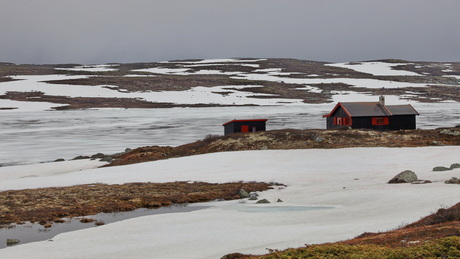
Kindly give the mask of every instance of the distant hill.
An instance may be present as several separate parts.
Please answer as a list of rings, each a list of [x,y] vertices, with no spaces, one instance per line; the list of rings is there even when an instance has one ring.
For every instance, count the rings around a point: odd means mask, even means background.
[[[460,71],[460,63],[415,62],[402,60],[383,60],[332,64],[324,62],[292,59],[272,59],[226,59],[204,60],[179,60],[163,62],[92,65],[65,64],[39,65],[0,63],[0,83],[4,91],[0,91],[0,99],[11,100],[55,103],[54,109],[74,109],[110,107],[125,108],[150,108],[211,106],[276,105],[331,102],[334,96],[347,95],[381,95],[396,96],[401,99],[425,102],[460,101],[459,87]],[[67,94],[64,86],[58,91],[45,85],[65,86],[74,85],[82,89],[80,94]],[[171,92],[171,96],[167,96],[159,92]],[[22,80],[21,84],[11,84]],[[16,108],[14,107],[2,107],[0,102],[0,108]]]

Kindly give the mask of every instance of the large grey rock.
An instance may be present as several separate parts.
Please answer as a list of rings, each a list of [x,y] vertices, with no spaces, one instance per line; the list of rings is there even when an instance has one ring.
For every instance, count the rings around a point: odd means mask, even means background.
[[[88,156],[80,155],[78,156],[73,158],[72,160],[79,160],[86,159],[90,159],[90,157]]]
[[[240,198],[248,198],[250,197],[248,193],[243,189],[240,189],[238,195],[239,193]]]
[[[446,184],[460,184],[460,179],[456,178],[458,177],[453,177],[450,179],[445,181]]]
[[[388,183],[411,183],[417,181],[418,179],[417,175],[412,171],[410,170],[406,170],[402,172],[393,177]]]
[[[433,171],[445,171],[452,170],[452,169],[447,167],[441,166],[437,166],[433,168]]]
[[[105,156],[100,159],[100,161],[105,162],[112,162],[113,161],[113,157],[109,155]]]
[[[460,163],[455,163],[451,165],[450,167],[451,171],[453,169],[460,168]]]
[[[105,155],[102,153],[98,153],[91,156],[92,161],[93,160],[103,158]]]
[[[249,200],[257,200],[258,198],[258,194],[254,192],[250,192],[252,193],[249,193]]]
[[[258,204],[266,203],[270,203],[267,199],[263,199],[256,202]]]

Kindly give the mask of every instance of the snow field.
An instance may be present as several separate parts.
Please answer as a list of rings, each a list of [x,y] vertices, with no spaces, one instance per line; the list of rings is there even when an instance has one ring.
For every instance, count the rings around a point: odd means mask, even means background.
[[[458,186],[443,184],[444,180],[460,176],[460,170],[441,172],[431,172],[434,166],[443,165],[447,166],[458,161],[460,147],[426,147],[422,148],[355,148],[324,150],[320,149],[302,150],[279,150],[228,152],[187,157],[116,167],[69,171],[61,167],[62,173],[42,175],[33,178],[20,178],[34,171],[31,167],[17,166],[1,172],[0,190],[53,186],[64,186],[88,183],[104,183],[190,181],[223,182],[236,181],[259,181],[284,183],[288,186],[260,193],[260,198],[271,200],[270,204],[254,204],[250,201],[232,201],[204,203],[211,208],[191,212],[140,217],[89,229],[66,233],[56,236],[52,242],[47,241],[25,244],[0,250],[0,258],[22,258],[29,256],[36,258],[93,258],[97,257],[126,258],[217,258],[230,252],[265,253],[267,248],[282,249],[316,243],[331,242],[352,238],[362,233],[390,230],[406,223],[411,223],[443,206],[451,206],[458,202]],[[422,179],[432,180],[434,183],[421,185],[403,184],[390,185],[386,182],[402,170],[412,170]],[[323,209],[308,210],[308,206],[319,206]],[[306,210],[289,211],[291,207],[302,208]],[[279,198],[285,202],[281,203],[274,202]],[[49,167],[59,166],[54,163]]]

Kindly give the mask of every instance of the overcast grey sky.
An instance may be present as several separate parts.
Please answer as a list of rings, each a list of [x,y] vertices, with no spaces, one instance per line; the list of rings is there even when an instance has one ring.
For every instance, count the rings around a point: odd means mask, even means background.
[[[353,61],[389,58],[398,58],[416,61],[460,61],[460,0],[450,0],[289,0],[135,0],[0,0],[0,62],[29,63],[70,63],[93,64],[111,62],[140,62],[195,58],[267,57],[282,57],[326,61]]]

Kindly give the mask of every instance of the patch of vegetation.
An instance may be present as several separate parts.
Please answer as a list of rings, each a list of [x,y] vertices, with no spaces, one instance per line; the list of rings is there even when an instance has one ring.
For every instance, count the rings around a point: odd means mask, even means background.
[[[240,188],[249,191],[263,191],[271,188],[268,183],[252,182],[248,183],[238,182],[219,184],[200,182],[171,182],[167,183],[128,183],[119,185],[97,184],[89,184],[64,187],[40,188],[36,189],[14,190],[0,192],[0,226],[6,227],[10,223],[37,222],[43,225],[53,222],[58,222],[64,217],[69,218],[79,216],[93,215],[99,213],[107,213],[129,211],[141,208],[157,208],[174,204],[182,204],[209,201],[219,199],[225,200],[238,199]]]
[[[143,162],[208,153],[228,151],[257,150],[266,149],[295,149],[328,148],[367,147],[413,147],[438,145],[460,145],[460,136],[453,136],[439,133],[444,129],[386,131],[360,130],[332,130],[310,129],[305,130],[289,129],[279,130],[263,131],[251,133],[239,133],[222,136],[211,136],[196,142],[175,147],[159,146],[153,146],[141,147],[120,155],[114,156],[114,160],[110,166]],[[454,127],[453,131],[458,131]]]
[[[277,258],[289,259],[298,258],[354,258],[358,259],[377,258],[407,259],[412,258],[460,258],[460,237],[454,237],[448,237],[426,242],[420,245],[414,245],[405,247],[393,248],[376,245],[347,245],[341,244],[319,245],[313,245],[302,248],[294,249],[290,249],[283,251],[272,250],[270,254],[254,258],[272,259]]]
[[[33,92],[8,92],[3,95],[0,95],[0,99],[6,99],[20,101],[45,102],[54,103],[58,106],[52,108],[55,110],[68,110],[79,109],[102,108],[162,108],[185,107],[205,107],[228,106],[232,105],[204,104],[177,104],[173,103],[151,102],[136,98],[116,98],[94,97],[73,97],[61,96],[45,95],[43,92],[35,91]],[[252,105],[244,105],[248,107]]]

